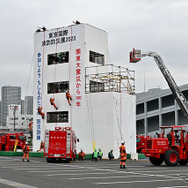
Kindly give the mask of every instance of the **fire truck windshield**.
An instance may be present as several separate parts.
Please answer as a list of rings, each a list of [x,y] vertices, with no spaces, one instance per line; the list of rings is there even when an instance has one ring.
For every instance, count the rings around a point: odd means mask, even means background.
[[[10,135],[10,139],[16,139],[16,136],[14,135]]]
[[[19,140],[25,141],[25,136],[19,136]]]

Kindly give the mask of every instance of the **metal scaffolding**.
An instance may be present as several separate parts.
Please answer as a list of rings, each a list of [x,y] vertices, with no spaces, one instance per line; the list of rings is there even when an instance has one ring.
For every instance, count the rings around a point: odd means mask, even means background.
[[[135,95],[135,71],[123,67],[117,66],[115,66],[111,64],[109,64],[102,66],[98,66],[86,67],[85,70],[85,90],[86,94],[96,92],[122,92],[127,93],[131,95]]]

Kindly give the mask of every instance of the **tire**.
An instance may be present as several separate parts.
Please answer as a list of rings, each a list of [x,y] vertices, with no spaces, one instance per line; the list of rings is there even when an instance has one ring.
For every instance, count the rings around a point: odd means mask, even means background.
[[[187,164],[187,160],[183,160],[179,161],[180,165],[186,165]]]
[[[165,160],[166,165],[171,166],[176,166],[179,161],[179,155],[177,151],[173,149],[168,149],[170,150],[167,150],[164,157],[164,162]]]
[[[141,149],[142,151],[141,147],[140,149],[138,149],[137,153],[141,153]]]
[[[54,161],[50,158],[46,158],[46,160],[48,163],[52,163]]]
[[[164,159],[163,155],[162,157],[161,155],[160,159],[153,157],[149,157],[150,162],[154,165],[157,166],[161,165],[163,163]]]

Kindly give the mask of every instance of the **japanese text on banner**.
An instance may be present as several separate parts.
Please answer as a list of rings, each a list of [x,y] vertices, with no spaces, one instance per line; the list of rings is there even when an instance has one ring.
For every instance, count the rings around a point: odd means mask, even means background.
[[[81,83],[82,75],[81,77],[82,73],[81,68],[82,68],[81,59],[81,50],[79,47],[77,50],[76,48],[75,55],[76,53],[75,60],[75,67],[76,69],[75,68],[76,83],[75,81],[76,85],[75,84],[76,92],[76,107],[80,108],[82,104],[82,94],[81,90],[82,86],[82,81]]]

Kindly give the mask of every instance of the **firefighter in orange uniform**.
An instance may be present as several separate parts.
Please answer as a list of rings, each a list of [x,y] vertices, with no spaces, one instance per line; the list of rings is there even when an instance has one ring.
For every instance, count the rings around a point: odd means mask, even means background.
[[[27,141],[25,146],[24,144],[23,151],[24,152],[23,159],[23,163],[26,155],[27,157],[27,162],[29,162],[29,156],[30,148],[28,143]]]
[[[71,105],[70,100],[72,100],[72,96],[70,94],[68,89],[66,92],[66,97],[69,104],[70,105]]]
[[[59,108],[55,105],[54,101],[55,99],[54,98],[50,98],[50,102],[52,106],[53,105],[54,106],[57,111],[58,109]]]
[[[45,113],[42,112],[42,107],[40,107],[38,108],[38,112],[42,117],[42,119],[44,119]]]
[[[44,150],[44,142],[41,140],[40,148],[41,149],[37,150],[37,152],[42,150],[43,148]]]
[[[29,125],[29,130],[33,130],[32,129],[33,122],[30,122]]]
[[[78,155],[79,160],[82,160],[83,162],[83,160],[86,155],[83,151],[84,150],[81,150]]]
[[[120,153],[120,159],[121,157],[120,162],[120,168],[123,168],[121,167],[125,168],[125,163],[127,154],[126,151],[126,147],[124,146],[125,142],[123,140],[122,143],[120,144],[123,144],[119,147]]]

